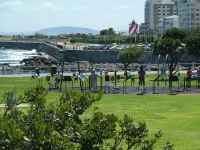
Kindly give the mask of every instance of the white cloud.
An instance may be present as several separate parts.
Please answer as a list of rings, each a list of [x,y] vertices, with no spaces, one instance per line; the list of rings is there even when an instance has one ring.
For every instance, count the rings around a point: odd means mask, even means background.
[[[20,1],[12,1],[8,2],[0,3],[0,8],[10,8],[15,9],[22,8],[23,7],[23,3]]]
[[[76,6],[71,8],[73,10],[89,10],[89,7],[87,6]]]
[[[66,9],[64,7],[58,6],[54,4],[49,2],[45,2],[44,4],[43,2],[39,8],[42,10],[50,10],[59,11],[63,11]]]

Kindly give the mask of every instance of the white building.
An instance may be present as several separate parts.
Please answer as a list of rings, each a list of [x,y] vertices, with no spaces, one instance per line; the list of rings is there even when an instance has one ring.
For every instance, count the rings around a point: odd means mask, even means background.
[[[178,10],[179,20],[179,27],[182,28],[189,29],[200,26],[200,0],[178,0],[178,6],[179,12]]]
[[[178,5],[177,0],[146,0],[145,7],[145,23],[149,28],[150,30],[154,31],[156,30],[156,26],[161,22],[159,21],[169,16],[176,15],[178,14]]]
[[[173,16],[166,17],[164,21],[164,30],[170,29],[173,28],[178,28],[179,26],[179,19],[177,15],[173,15]]]
[[[179,20],[177,15],[172,15],[174,16],[169,16],[164,18],[163,20],[162,18],[156,26],[156,33],[158,34],[162,34],[165,30],[173,28],[178,28],[179,26]]]

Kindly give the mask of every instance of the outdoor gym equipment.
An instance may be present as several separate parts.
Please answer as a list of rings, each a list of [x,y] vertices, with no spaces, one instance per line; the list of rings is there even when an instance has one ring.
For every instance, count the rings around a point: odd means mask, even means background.
[[[80,82],[80,87],[81,91],[89,89],[88,82],[89,84],[88,79],[86,76],[81,73],[76,72],[75,74],[78,78]]]
[[[123,94],[126,94],[127,92],[127,82],[130,78],[131,80],[131,86],[134,86],[135,80],[134,75],[129,72],[128,71],[127,76],[125,73],[125,78],[123,82]]]
[[[49,90],[54,89],[58,89],[59,87],[59,83],[61,82],[54,80],[56,81],[51,81],[51,76],[46,76],[46,81],[47,81],[49,86]]]
[[[71,86],[73,90],[73,83],[72,76],[63,76],[63,82],[65,82],[65,92],[67,88],[67,82],[72,84],[71,85]]]
[[[165,56],[161,56],[163,55],[159,54],[157,62],[158,64],[157,78],[154,80],[156,80],[159,87],[160,81],[165,81],[165,85],[166,85],[167,77],[166,70],[167,72],[167,66],[168,58],[168,54]]]
[[[37,80],[38,80],[40,86],[41,84],[42,86],[42,80],[41,76],[37,75],[39,74],[34,73],[33,75],[32,73],[32,78],[33,78]]]
[[[152,94],[158,94],[158,92],[156,92],[156,84],[154,83],[158,82],[157,83],[158,88],[160,85],[160,81],[164,81],[165,82],[165,86],[166,86],[168,79],[167,80],[166,69],[167,71],[166,67],[168,60],[168,55],[162,56],[164,55],[159,54],[158,56],[157,63],[158,68],[157,71],[157,76],[154,80],[150,80],[153,81],[153,90]]]
[[[51,76],[57,75],[56,74],[57,70],[57,66],[56,65],[52,65],[51,68]]]
[[[117,70],[115,70],[114,74],[113,78],[114,76],[114,83],[115,85],[112,90],[112,93],[115,94],[120,93],[120,87],[115,86],[118,84],[117,83],[117,81],[121,80],[120,79],[120,75],[117,75]]]
[[[42,85],[42,79],[40,75],[40,67],[37,65],[35,68],[35,73],[32,74],[32,78],[37,79],[39,81],[39,85]]]
[[[169,88],[168,86],[170,93],[168,94],[173,95],[175,94],[173,93],[181,92],[185,91],[185,78],[182,79],[180,75],[179,64],[177,64],[177,69],[173,75],[174,76],[167,75],[167,66],[169,59],[168,55],[164,56],[160,55],[158,57],[158,71],[157,76],[155,80],[151,80],[153,81],[153,94],[158,94],[158,92],[156,92],[156,86],[155,82],[157,82],[157,86],[160,87],[160,81],[165,82],[165,87],[166,87],[168,82],[169,86]],[[177,86],[173,86],[173,82],[176,82],[177,84]],[[159,88],[161,89],[165,89],[164,86],[163,88]],[[178,73],[178,74],[176,77],[175,74]]]
[[[139,85],[139,92],[135,94],[138,95],[144,95],[146,90],[145,91],[145,86],[143,85]]]

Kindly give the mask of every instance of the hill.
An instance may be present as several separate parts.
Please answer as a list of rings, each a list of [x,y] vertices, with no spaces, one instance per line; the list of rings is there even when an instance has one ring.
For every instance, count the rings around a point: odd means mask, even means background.
[[[91,34],[96,35],[94,34],[99,34],[99,31],[88,28],[76,27],[65,26],[61,27],[58,27],[46,28],[39,31],[36,33],[47,35],[53,35],[68,34],[74,34],[78,33],[85,34]]]

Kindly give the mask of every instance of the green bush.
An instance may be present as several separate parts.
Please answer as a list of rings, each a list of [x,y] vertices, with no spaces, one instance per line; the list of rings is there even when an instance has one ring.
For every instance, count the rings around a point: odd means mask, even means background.
[[[90,119],[81,119],[81,115],[95,102],[101,100],[101,94],[83,93],[71,91],[62,94],[59,100],[59,104],[50,106],[46,104],[46,90],[42,87],[36,87],[25,91],[23,95],[15,99],[12,107],[7,107],[4,114],[0,118],[0,149],[54,149],[63,150],[70,149],[92,150],[109,149],[113,150],[120,149],[125,149],[129,150],[135,148],[145,150],[151,150],[154,146],[159,138],[163,135],[162,131],[158,131],[153,138],[148,138],[148,130],[144,122],[137,122],[128,116],[126,114],[123,119],[119,119],[113,114],[104,114],[95,110]],[[21,109],[14,107],[22,103],[28,103],[30,106],[27,111],[22,111]],[[6,99],[13,98],[13,93],[8,94],[7,92]],[[168,143],[164,148],[172,148],[172,146]]]

